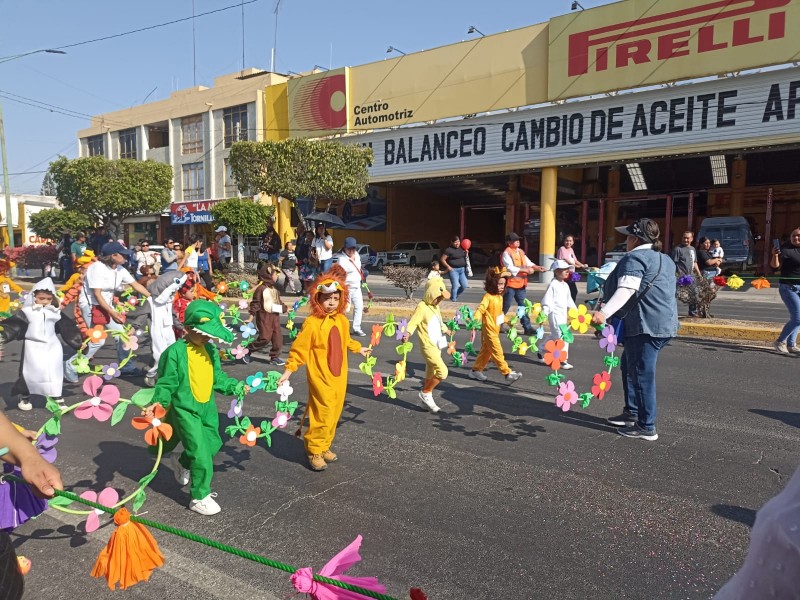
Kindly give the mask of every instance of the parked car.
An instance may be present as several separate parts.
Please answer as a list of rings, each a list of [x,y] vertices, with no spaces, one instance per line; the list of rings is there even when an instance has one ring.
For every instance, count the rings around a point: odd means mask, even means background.
[[[440,247],[435,243],[427,241],[422,241],[418,242],[405,242],[396,244],[392,250],[387,252],[377,252],[377,258],[376,265],[379,269],[386,265],[401,265],[414,266],[418,265],[427,266],[434,260],[438,260],[440,256]]]
[[[486,251],[481,248],[474,246],[470,248],[469,253],[470,264],[474,267],[485,267],[490,264],[491,259],[490,255]]]
[[[377,263],[377,257],[378,253],[367,244],[357,244],[356,247],[360,257],[362,266],[367,268],[374,267]]]
[[[604,263],[614,263],[618,262],[627,251],[627,243],[623,242],[614,246],[611,250],[606,252],[604,259]]]
[[[724,252],[724,259],[722,267],[736,271],[743,271],[754,263],[754,251],[755,241],[751,231],[750,225],[745,217],[712,217],[703,219],[697,239],[704,237],[711,239],[718,239]]]

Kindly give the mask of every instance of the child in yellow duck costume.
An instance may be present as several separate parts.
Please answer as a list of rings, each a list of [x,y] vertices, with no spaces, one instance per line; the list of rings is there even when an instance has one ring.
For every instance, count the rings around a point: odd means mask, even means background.
[[[337,460],[337,455],[330,450],[344,403],[348,373],[347,350],[367,356],[369,350],[350,337],[350,324],[344,313],[348,303],[348,292],[345,282],[345,273],[341,266],[334,265],[328,272],[320,275],[310,288],[310,302],[311,314],[304,322],[302,328],[292,346],[286,364],[286,369],[278,384],[284,383],[301,365],[306,365],[309,393],[308,403],[301,422],[308,416],[309,426],[304,437],[306,451],[312,470],[319,471],[326,469],[328,464]]]
[[[419,394],[419,398],[430,411],[435,413],[440,410],[433,399],[432,392],[448,375],[448,370],[441,356],[441,349],[448,347],[445,335],[451,333],[445,326],[439,307],[440,302],[450,298],[450,294],[446,288],[444,280],[440,277],[435,277],[428,280],[422,301],[418,304],[407,326],[407,332],[404,336],[404,342],[416,331],[420,341],[420,348],[426,363],[426,375],[423,387]]]
[[[503,311],[503,296],[507,279],[510,275],[507,271],[497,268],[492,268],[487,271],[484,286],[486,293],[475,312],[474,318],[481,321],[481,348],[470,373],[469,378],[485,382],[488,378],[483,372],[490,360],[494,362],[505,379],[510,384],[518,380],[522,375],[510,369],[505,359],[499,336],[505,317]]]
[[[0,313],[6,313],[10,312],[11,304],[11,293],[18,294],[22,292],[22,288],[13,281],[8,276],[10,269],[16,265],[12,262],[4,259],[0,261]]]

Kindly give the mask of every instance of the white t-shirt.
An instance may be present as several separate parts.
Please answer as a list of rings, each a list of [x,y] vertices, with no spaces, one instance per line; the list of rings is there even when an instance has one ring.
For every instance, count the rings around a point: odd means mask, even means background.
[[[338,264],[346,271],[346,278],[345,282],[348,286],[360,288],[362,280],[362,268],[360,256],[356,251],[352,259],[345,253],[338,255]]]
[[[229,235],[226,234],[220,238],[217,243],[218,247],[218,254],[219,258],[230,258],[232,255],[230,247],[231,243],[231,239]]]
[[[333,255],[333,241],[332,236],[328,235],[323,238],[315,237],[311,246],[317,250],[317,256],[320,261],[331,259]],[[331,243],[331,248],[329,249],[325,247],[325,242]]]
[[[194,246],[189,246],[186,250],[186,259],[185,266],[186,266],[192,269],[196,272],[198,269],[198,263],[199,255]]]
[[[114,291],[123,286],[128,285],[135,281],[129,271],[118,265],[115,269],[110,268],[101,262],[97,261],[88,267],[86,274],[84,286],[85,291],[92,305],[100,305],[93,291],[98,288],[102,290],[102,295],[109,306],[113,306],[113,301]]]
[[[149,251],[145,252],[143,251],[139,251],[135,254],[135,258],[137,263],[137,270],[139,273],[142,266],[155,266],[156,260],[154,253]]]
[[[549,285],[541,302],[543,309],[548,316],[552,316],[555,322],[562,324],[567,324],[567,313],[570,308],[577,308],[572,298],[568,284],[564,281],[560,281],[553,279]]]

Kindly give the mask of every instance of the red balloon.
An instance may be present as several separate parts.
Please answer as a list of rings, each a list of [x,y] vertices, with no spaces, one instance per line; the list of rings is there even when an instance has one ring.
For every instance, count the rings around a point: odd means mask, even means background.
[[[460,243],[461,248],[462,248],[467,251],[470,249],[471,245],[471,240],[466,238],[461,240],[461,245]]]

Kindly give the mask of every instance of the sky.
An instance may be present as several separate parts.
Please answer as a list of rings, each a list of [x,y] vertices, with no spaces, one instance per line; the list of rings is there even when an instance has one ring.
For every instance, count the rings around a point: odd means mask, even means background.
[[[166,98],[175,90],[193,86],[192,0],[140,0],[133,2],[98,0],[0,0],[0,98],[4,114],[11,192],[38,194],[47,164],[61,154],[71,158],[77,157],[77,131],[89,126],[89,116]],[[280,0],[275,71],[283,73],[308,71],[316,65],[327,67],[353,66],[387,58],[386,48],[391,45],[410,53],[469,39],[468,28],[474,26],[486,35],[543,22],[570,11],[571,0],[407,0],[398,3],[385,0]],[[243,37],[245,66],[268,69],[275,38],[275,0],[244,0],[244,37],[241,8],[236,0],[194,0],[195,15],[238,5],[194,20],[196,47],[196,84],[211,86],[215,77],[242,69]],[[186,18],[190,20],[133,34],[64,49],[65,55],[38,53],[3,62],[5,58],[39,50],[56,48]],[[585,9],[610,3],[606,0],[581,0]]]

